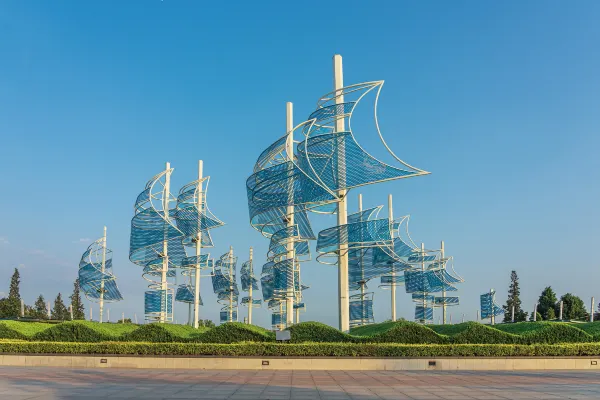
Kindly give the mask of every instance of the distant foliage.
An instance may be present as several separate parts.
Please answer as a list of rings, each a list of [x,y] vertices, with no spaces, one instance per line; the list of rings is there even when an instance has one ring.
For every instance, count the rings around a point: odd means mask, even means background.
[[[570,293],[568,293],[562,296],[561,296],[560,300],[563,301],[563,319],[574,320],[585,318],[588,314],[584,303],[582,299]]]
[[[62,320],[64,321],[70,319],[70,314],[65,305],[62,299],[61,293],[58,293],[54,303],[54,307],[51,312],[51,318],[55,320]]]
[[[519,283],[517,274],[515,270],[513,270],[510,277],[511,281],[509,288],[507,301],[505,306],[503,306],[504,312],[504,322],[511,322],[512,314],[512,309],[514,305],[514,318],[515,322],[526,321],[528,313],[522,310],[521,304]]]
[[[552,308],[553,311],[556,307],[557,301],[556,295],[552,288],[548,285],[542,292],[538,300],[537,311],[542,317],[545,320],[551,319],[549,313]]]
[[[73,309],[73,320],[85,320],[85,309],[81,297],[80,286],[80,282],[78,277],[74,282],[73,292],[70,297],[72,309]]]
[[[35,303],[33,309],[33,316],[38,319],[46,319],[48,318],[47,311],[47,307],[46,302],[43,296],[43,295],[40,294]]]

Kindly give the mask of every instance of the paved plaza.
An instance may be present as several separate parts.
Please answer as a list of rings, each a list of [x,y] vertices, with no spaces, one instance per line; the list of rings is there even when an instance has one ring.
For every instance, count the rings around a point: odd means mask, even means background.
[[[241,400],[264,399],[425,399],[600,399],[600,373],[592,371],[535,371],[525,372],[465,371],[455,372],[421,371],[402,372],[382,371],[266,371],[180,370],[86,369],[80,370],[44,367],[0,367],[0,399],[4,400],[121,399],[237,399]]]

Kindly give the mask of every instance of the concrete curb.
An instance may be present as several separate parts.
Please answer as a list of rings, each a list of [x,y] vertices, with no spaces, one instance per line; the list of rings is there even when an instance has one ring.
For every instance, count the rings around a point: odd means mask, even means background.
[[[467,370],[488,370],[501,371],[524,370],[579,370],[600,369],[600,357],[554,357],[470,358],[360,358],[356,357],[340,358],[331,358],[225,357],[190,357],[148,356],[74,355],[6,355],[0,355],[0,366],[40,366],[82,368],[122,368],[167,369],[276,370],[393,370],[401,371],[410,370],[439,370],[444,371]]]

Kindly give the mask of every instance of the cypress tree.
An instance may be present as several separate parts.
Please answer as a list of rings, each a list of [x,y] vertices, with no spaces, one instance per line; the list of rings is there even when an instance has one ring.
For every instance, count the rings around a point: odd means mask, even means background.
[[[63,302],[61,293],[58,293],[54,303],[54,307],[51,312],[51,318],[54,320],[65,320],[69,318],[69,313],[66,307]]]
[[[73,320],[85,320],[85,311],[83,303],[81,297],[80,292],[80,288],[79,277],[74,282],[74,287],[72,295],[70,297],[71,303],[73,310]]]
[[[46,303],[44,297],[40,294],[34,304],[34,314],[36,318],[41,319],[47,319],[47,314]]]
[[[20,293],[20,274],[17,267],[15,269],[11,279],[9,291],[9,299],[21,300]]]
[[[508,296],[506,304],[503,308],[505,312],[504,315],[504,322],[511,322],[512,310],[513,305],[514,309],[515,322],[526,321],[527,316],[527,312],[523,311],[521,307],[520,291],[517,273],[514,269],[511,273],[511,282],[509,287]]]
[[[543,319],[546,320],[551,319],[550,317],[554,318],[554,316],[549,314],[549,309],[555,310],[557,304],[557,300],[556,295],[552,288],[548,285],[542,292],[538,300],[537,312],[539,312]]]

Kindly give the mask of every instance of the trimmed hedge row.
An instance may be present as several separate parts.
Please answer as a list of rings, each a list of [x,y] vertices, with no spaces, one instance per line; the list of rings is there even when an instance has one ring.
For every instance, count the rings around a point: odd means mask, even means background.
[[[243,356],[294,357],[484,357],[575,356],[600,356],[600,344],[596,343],[583,344],[533,345],[480,344],[460,345],[426,345],[334,343],[314,343],[292,344],[268,343],[211,344],[197,343],[184,344],[180,343],[128,343],[120,342],[86,343],[44,342],[0,341],[0,353],[9,354],[55,354],[150,355],[161,356],[168,355],[191,356],[230,356],[239,357]]]
[[[392,343],[415,344],[494,344],[585,343],[597,341],[598,337],[587,333],[575,326],[563,323],[521,323],[528,325],[508,324],[492,326],[471,322],[453,325],[435,326],[425,326],[413,322],[399,321],[372,325],[354,329],[348,335],[325,324],[314,322],[305,322],[292,326],[290,330],[292,343],[316,342],[327,343]],[[275,334],[261,327],[240,323],[227,323],[211,329],[205,328],[195,329],[185,325],[157,324],[138,325],[128,324],[101,324],[84,321],[73,321],[49,325],[9,321],[1,321],[0,326],[0,338],[9,339],[43,341],[82,342],[94,343],[108,341],[169,343],[219,343],[224,344],[244,342],[275,342]],[[590,324],[586,329],[597,329],[595,325]]]

